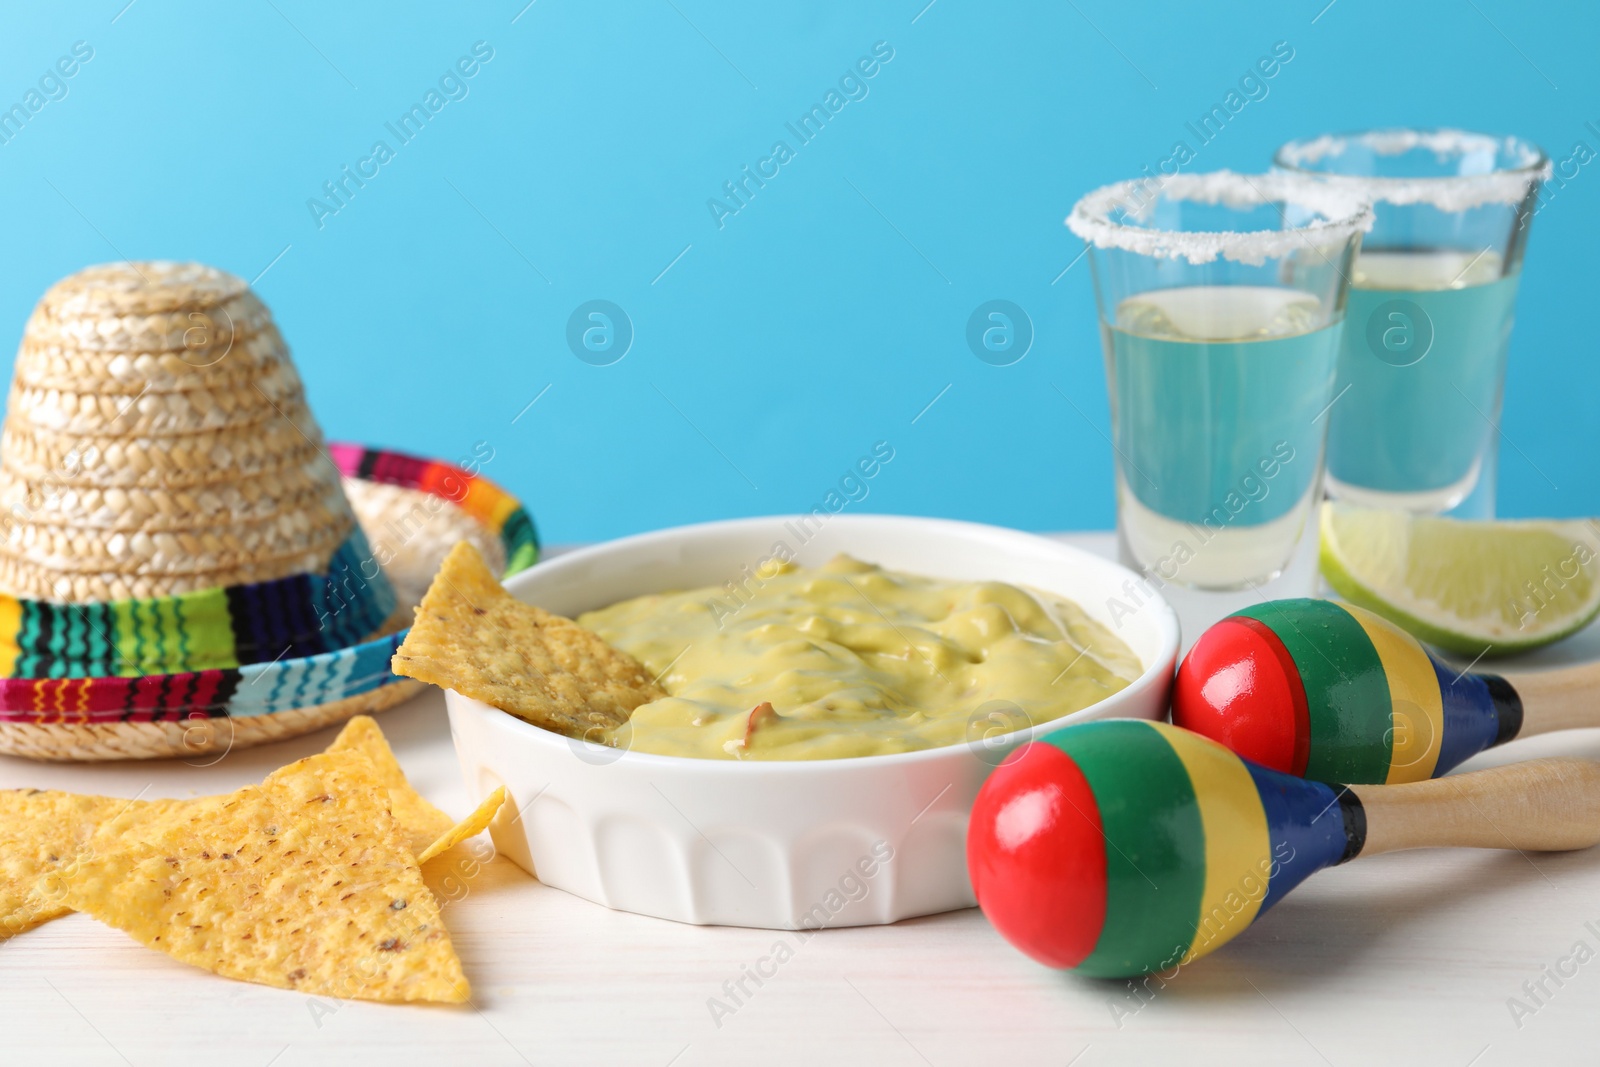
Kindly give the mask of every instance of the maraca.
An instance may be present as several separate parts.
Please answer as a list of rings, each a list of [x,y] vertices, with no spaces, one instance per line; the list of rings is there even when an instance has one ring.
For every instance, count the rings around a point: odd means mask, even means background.
[[[1064,728],[1023,746],[989,776],[973,806],[967,840],[968,870],[980,908],[1004,937],[1039,962],[1096,977],[1125,977],[1175,968],[1220,947],[1316,870],[1361,856],[1416,847],[1445,845],[1561,851],[1600,843],[1600,762],[1560,759],[1537,760],[1431,782],[1346,789],[1301,779],[1249,764],[1215,742],[1172,726],[1136,720],[1104,720]]]
[[[1477,753],[1518,736],[1600,724],[1600,663],[1507,677],[1459,672],[1433,658],[1413,637],[1374,614],[1357,607],[1327,600],[1291,599],[1263,603],[1228,616],[1202,634],[1179,668],[1173,691],[1172,722],[1220,742],[1248,760],[1278,771],[1328,782],[1397,784],[1439,777]]]

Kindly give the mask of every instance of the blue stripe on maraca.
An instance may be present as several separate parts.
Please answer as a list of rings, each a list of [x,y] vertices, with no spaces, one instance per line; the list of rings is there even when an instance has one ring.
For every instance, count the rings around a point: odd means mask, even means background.
[[[1499,715],[1488,685],[1482,676],[1455,670],[1429,656],[1437,675],[1443,700],[1444,732],[1442,745],[1434,775],[1439,777],[1471,757],[1495,744],[1500,730]]]
[[[1495,706],[1498,725],[1496,737],[1492,744],[1498,746],[1516,738],[1521,731],[1524,721],[1525,710],[1520,696],[1510,682],[1500,676],[1492,674],[1479,675],[1487,686],[1489,695]]]
[[[1279,773],[1244,761],[1255,782],[1266,816],[1272,863],[1267,894],[1260,907],[1263,912],[1315,871],[1340,862],[1348,845],[1336,787]]]

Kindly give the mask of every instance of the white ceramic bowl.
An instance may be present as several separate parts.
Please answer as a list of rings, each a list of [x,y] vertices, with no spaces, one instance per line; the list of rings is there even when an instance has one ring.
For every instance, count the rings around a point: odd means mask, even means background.
[[[877,924],[974,905],[965,862],[965,834],[972,802],[981,783],[1006,752],[1034,734],[1026,729],[942,748],[881,756],[820,761],[748,762],[694,759],[623,751],[567,739],[451,691],[446,694],[451,728],[469,791],[478,799],[504,784],[512,799],[492,830],[498,849],[542,881],[608,907],[685,922],[785,929]],[[1135,683],[1098,704],[1035,730],[1101,717],[1163,717],[1180,641],[1177,618],[1166,602],[1146,596],[1134,613],[1113,621],[1107,600],[1126,599],[1132,572],[1076,548],[1018,531],[948,520],[841,514],[829,518],[802,543],[798,518],[745,519],[676,528],[602,544],[543,562],[506,583],[517,597],[568,617],[634,596],[726,582],[770,555],[777,541],[788,543],[802,565],[820,565],[841,551],[904,572],[944,578],[1027,584],[1071,598],[1128,644],[1145,668]]]

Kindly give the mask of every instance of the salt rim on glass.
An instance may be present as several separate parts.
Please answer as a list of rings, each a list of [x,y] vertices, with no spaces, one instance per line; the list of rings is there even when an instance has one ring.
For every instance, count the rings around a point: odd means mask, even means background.
[[[1255,267],[1309,245],[1343,243],[1355,232],[1369,232],[1374,221],[1368,198],[1343,185],[1284,172],[1253,175],[1221,170],[1202,174],[1178,174],[1159,179],[1141,178],[1103,186],[1080,199],[1064,222],[1073,233],[1099,249],[1113,248],[1158,258],[1182,258],[1195,265],[1222,258]],[[1149,217],[1152,205],[1160,198],[1246,209],[1282,201],[1316,216],[1312,222],[1283,228],[1242,231],[1177,231],[1157,229],[1138,224]]]
[[[1428,130],[1393,129],[1321,136],[1313,139],[1287,142],[1275,155],[1274,164],[1287,172],[1305,175],[1360,193],[1375,202],[1397,205],[1425,204],[1446,212],[1459,212],[1495,203],[1514,205],[1525,199],[1533,182],[1548,180],[1553,173],[1551,162],[1539,146],[1515,137],[1502,137],[1451,128]],[[1466,174],[1408,177],[1347,174],[1322,168],[1323,161],[1339,157],[1353,145],[1359,145],[1379,156],[1394,156],[1418,150],[1432,151],[1440,160],[1486,154],[1491,161],[1503,153],[1514,164]]]

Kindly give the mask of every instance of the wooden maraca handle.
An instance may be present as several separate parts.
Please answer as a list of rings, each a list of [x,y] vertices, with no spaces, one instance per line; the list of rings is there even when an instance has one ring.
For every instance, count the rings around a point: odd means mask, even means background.
[[[1513,688],[1521,701],[1523,709],[1522,727],[1516,736],[1526,736],[1566,729],[1600,726],[1600,660],[1575,666],[1543,671],[1505,673],[1501,675]]]
[[[1370,855],[1413,848],[1449,846],[1548,851],[1580,849],[1600,843],[1600,762],[1552,757],[1433,780],[1398,785],[1351,787],[1365,816],[1365,839],[1356,855]],[[1352,817],[1346,812],[1347,829]]]

